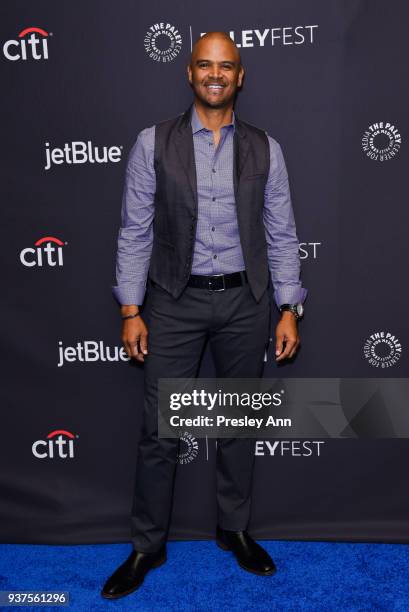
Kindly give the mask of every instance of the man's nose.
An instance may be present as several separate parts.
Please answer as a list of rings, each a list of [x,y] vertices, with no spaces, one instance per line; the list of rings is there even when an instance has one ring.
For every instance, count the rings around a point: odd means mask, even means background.
[[[219,66],[217,65],[213,65],[211,68],[209,76],[215,79],[219,79],[221,76],[221,70]]]

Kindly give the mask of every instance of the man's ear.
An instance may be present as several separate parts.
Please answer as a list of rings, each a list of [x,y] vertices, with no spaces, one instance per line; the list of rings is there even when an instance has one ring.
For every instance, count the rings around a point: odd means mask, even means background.
[[[243,82],[244,76],[244,69],[242,66],[239,71],[238,80],[238,87],[241,87]]]
[[[188,80],[191,85],[192,82],[192,73],[190,65],[190,63],[187,67]]]

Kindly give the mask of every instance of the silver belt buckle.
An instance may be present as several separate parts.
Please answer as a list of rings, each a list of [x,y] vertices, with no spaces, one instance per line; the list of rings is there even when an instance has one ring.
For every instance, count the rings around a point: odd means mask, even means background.
[[[224,274],[220,274],[218,275],[214,275],[212,276],[219,277],[223,277],[223,287],[220,289],[215,289],[212,291],[219,292],[224,291],[226,290],[225,283],[225,276]]]

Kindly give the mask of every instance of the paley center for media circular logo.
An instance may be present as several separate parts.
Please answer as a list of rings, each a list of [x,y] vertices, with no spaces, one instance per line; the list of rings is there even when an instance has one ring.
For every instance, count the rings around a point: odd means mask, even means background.
[[[372,160],[383,161],[389,160],[395,157],[399,151],[402,142],[402,138],[399,132],[395,126],[387,122],[380,122],[369,125],[362,138],[362,147],[367,156]]]
[[[389,332],[382,331],[378,332],[374,332],[370,337],[366,339],[364,346],[364,355],[370,364],[375,367],[382,368],[387,368],[396,364],[400,357],[402,352],[402,347],[398,338]]]
[[[176,27],[171,24],[162,22],[153,24],[148,30],[144,39],[144,46],[147,53],[152,60],[165,63],[174,60],[181,50],[182,44],[182,36]]]
[[[189,432],[185,432],[179,437],[181,447],[183,443],[186,450],[179,450],[178,456],[178,460],[179,464],[186,464],[191,462],[197,457],[198,453],[198,443],[195,437],[193,437]]]

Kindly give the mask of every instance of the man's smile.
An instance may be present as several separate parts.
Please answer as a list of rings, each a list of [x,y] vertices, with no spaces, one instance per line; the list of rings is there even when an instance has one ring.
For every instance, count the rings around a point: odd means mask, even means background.
[[[207,90],[209,92],[217,94],[221,93],[224,90],[225,86],[221,84],[206,84],[205,87]]]

